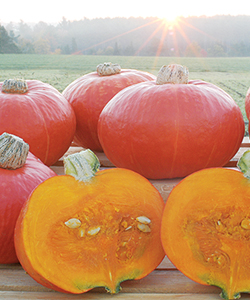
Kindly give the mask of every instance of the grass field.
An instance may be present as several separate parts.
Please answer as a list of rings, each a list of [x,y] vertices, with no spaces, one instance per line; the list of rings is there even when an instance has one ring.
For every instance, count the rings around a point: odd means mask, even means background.
[[[224,89],[236,102],[239,106],[243,114],[244,119],[247,123],[244,104],[247,91],[250,86],[250,57],[244,58],[190,58],[168,57],[139,57],[130,56],[126,57],[122,56],[96,56],[74,55],[48,55],[0,54],[0,82],[10,78],[37,79],[50,84],[62,92],[67,85],[77,78],[87,73],[95,71],[98,64],[105,62],[119,63],[124,70],[125,68],[143,70],[157,75],[158,72],[162,65],[166,65],[172,63],[176,63],[184,65],[188,67],[190,74],[190,79],[199,79],[210,82]]]

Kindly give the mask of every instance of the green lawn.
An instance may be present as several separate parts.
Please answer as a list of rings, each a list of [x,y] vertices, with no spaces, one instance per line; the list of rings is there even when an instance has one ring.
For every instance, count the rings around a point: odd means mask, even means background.
[[[199,79],[210,82],[220,87],[230,94],[239,106],[243,114],[244,120],[247,121],[244,105],[246,93],[250,85],[250,57],[244,58],[192,58],[164,57],[102,56],[68,55],[29,55],[21,54],[17,55],[11,54],[0,54],[0,81],[11,78],[36,79],[49,83],[62,92],[67,85],[77,78],[87,73],[95,71],[98,64],[106,62],[119,63],[124,70],[125,68],[143,70],[157,75],[158,72],[162,65],[166,65],[172,63],[176,63],[184,65],[188,67],[190,74],[190,79]]]

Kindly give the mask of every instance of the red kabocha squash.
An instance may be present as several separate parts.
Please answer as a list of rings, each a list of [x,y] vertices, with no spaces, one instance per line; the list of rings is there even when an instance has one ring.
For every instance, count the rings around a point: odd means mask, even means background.
[[[162,198],[154,186],[145,178],[130,170],[115,168],[98,171],[99,161],[92,151],[86,150],[68,156],[64,159],[66,174],[49,179],[44,182],[35,189],[21,211],[15,228],[15,243],[19,260],[25,270],[40,284],[58,291],[78,294],[86,292],[95,287],[104,287],[111,293],[117,293],[120,289],[120,283],[126,280],[137,279],[144,277],[156,268],[165,256],[160,239],[160,226],[164,203]]]
[[[18,261],[15,250],[14,243],[14,232],[15,224],[23,204],[27,199],[30,194],[40,183],[49,178],[56,175],[50,168],[45,165],[29,151],[29,147],[21,138],[5,133],[0,136],[0,246],[0,264],[4,264],[17,263]]]
[[[250,88],[249,88],[246,95],[245,102],[245,107],[246,115],[249,121],[250,119]],[[248,125],[248,132],[250,132],[250,122]]]
[[[170,65],[161,69],[156,81],[143,82],[120,91],[105,107],[99,116],[98,130],[99,140],[108,159],[116,166],[131,169],[148,178],[155,179],[182,177],[203,168],[223,166],[233,157],[239,148],[243,138],[245,129],[243,117],[239,108],[232,98],[224,91],[215,85],[199,80],[188,81],[188,69],[178,65]]]
[[[62,93],[72,106],[76,116],[77,126],[74,141],[79,145],[85,148],[88,148],[94,151],[103,151],[99,141],[97,131],[97,126],[99,115],[106,104],[120,91],[128,86],[142,82],[154,80],[155,76],[149,73],[141,71],[129,69],[123,69],[117,64],[105,63],[97,66],[97,71],[85,75],[72,82]]]
[[[36,156],[44,163],[49,166],[56,162],[68,149],[74,137],[76,122],[74,112],[67,100],[62,95],[62,94],[50,85],[37,80],[5,80],[4,83],[0,83],[0,133],[7,132],[20,137],[29,144],[31,152]]]
[[[161,236],[163,246],[168,257],[176,267],[188,277],[201,284],[217,286],[222,289],[221,296],[225,299],[240,299],[240,293],[250,292],[250,272],[249,268],[250,256],[250,185],[249,172],[250,152],[246,151],[239,162],[242,172],[233,169],[219,168],[211,168],[198,171],[186,177],[171,192],[166,203],[162,219]]]

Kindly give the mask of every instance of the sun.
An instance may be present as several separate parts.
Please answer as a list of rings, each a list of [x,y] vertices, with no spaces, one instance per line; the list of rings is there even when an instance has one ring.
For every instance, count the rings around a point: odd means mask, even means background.
[[[175,15],[170,15],[162,18],[162,22],[166,24],[165,25],[169,26],[173,26],[177,24],[178,22],[178,17]]]

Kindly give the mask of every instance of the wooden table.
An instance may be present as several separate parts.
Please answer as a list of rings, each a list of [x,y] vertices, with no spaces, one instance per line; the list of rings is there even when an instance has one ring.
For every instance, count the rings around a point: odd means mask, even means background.
[[[196,300],[212,300],[221,299],[219,295],[221,290],[216,287],[202,285],[194,282],[185,276],[173,266],[166,256],[162,262],[153,272],[143,279],[123,282],[121,285],[122,289],[120,293],[115,295],[111,295],[106,292],[104,288],[96,288],[86,293],[78,295],[65,294],[53,291],[46,288],[34,281],[23,269],[19,264],[9,265],[0,265],[0,299],[28,299],[45,299],[49,300],[74,299],[110,299],[127,300],[138,299],[145,300],[149,299],[154,300],[175,299]],[[165,202],[172,189],[181,179],[172,179],[170,180],[150,180],[154,186],[158,189]],[[225,167],[236,167],[237,162],[241,154],[250,147],[249,138],[244,138],[241,148],[235,156]],[[97,153],[103,168],[112,167],[112,166],[103,153]],[[59,160],[56,164],[50,167],[58,174],[63,174],[62,160]],[[82,147],[72,146],[65,155],[82,150]],[[250,294],[242,294],[241,299],[250,299]]]

